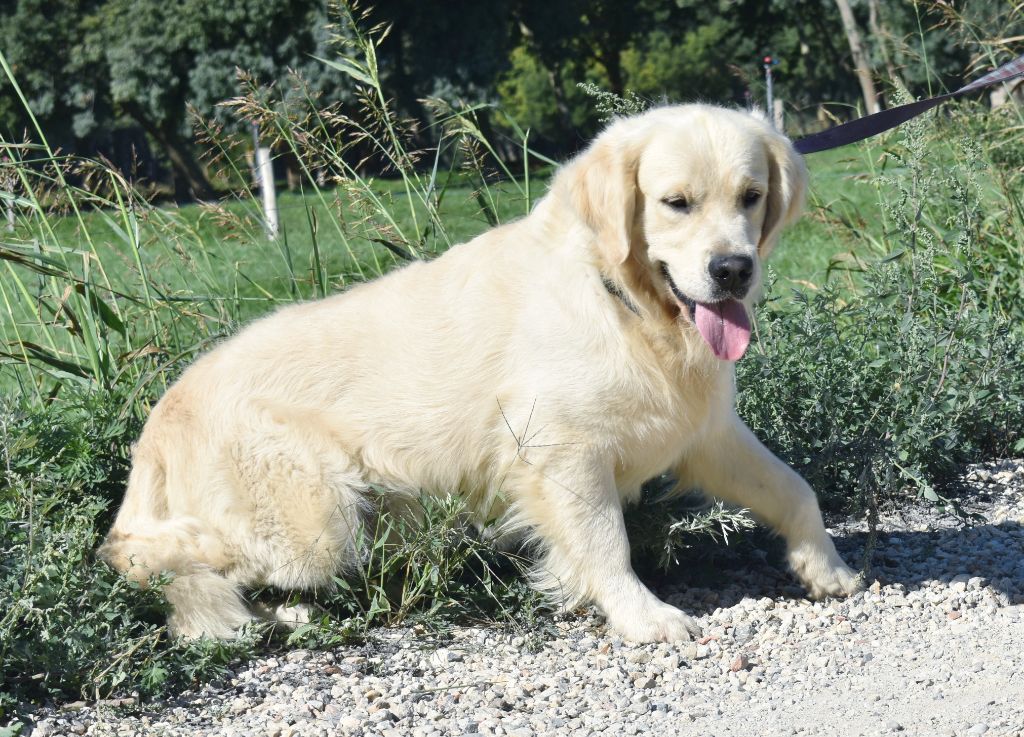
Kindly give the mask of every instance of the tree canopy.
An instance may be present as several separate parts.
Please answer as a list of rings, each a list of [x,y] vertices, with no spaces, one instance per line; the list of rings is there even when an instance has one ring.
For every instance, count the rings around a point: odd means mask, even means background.
[[[971,61],[963,33],[923,33],[966,11],[966,2],[905,3],[894,0],[642,0],[628,4],[613,0],[496,0],[492,2],[379,0],[368,7],[366,21],[391,27],[379,50],[382,76],[401,113],[423,118],[425,97],[497,104],[533,133],[537,145],[557,155],[572,150],[599,125],[592,104],[577,84],[589,81],[619,94],[627,89],[652,100],[700,100],[740,105],[763,100],[762,56],[776,56],[776,91],[793,113],[806,112],[811,119],[820,103],[866,106],[838,6],[847,3],[867,42],[867,72],[877,81],[882,99],[897,83],[920,95],[923,84],[955,84]],[[307,89],[331,102],[351,99],[351,80],[317,60],[333,56],[332,37],[345,33],[327,0],[21,0],[0,0],[1,49],[51,145],[76,153],[103,154],[125,167],[128,153],[159,161],[178,197],[208,197],[214,192],[199,161],[188,109],[228,125],[239,125],[219,103],[238,94],[238,69],[267,84],[280,83],[294,71],[305,80]],[[32,127],[11,84],[0,85],[0,135],[11,140]],[[1005,12],[996,0],[973,0],[970,12],[991,22]]]

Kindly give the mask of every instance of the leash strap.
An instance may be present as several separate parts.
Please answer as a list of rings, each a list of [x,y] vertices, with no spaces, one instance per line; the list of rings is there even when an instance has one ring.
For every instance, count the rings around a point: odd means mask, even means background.
[[[1024,56],[1020,56],[976,80],[952,92],[881,111],[796,140],[792,143],[796,151],[804,155],[838,147],[865,139],[895,127],[947,101],[990,86],[1024,76]]]

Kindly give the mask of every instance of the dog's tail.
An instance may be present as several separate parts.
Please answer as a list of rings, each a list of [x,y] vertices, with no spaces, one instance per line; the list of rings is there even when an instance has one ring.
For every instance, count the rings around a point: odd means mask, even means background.
[[[151,575],[170,572],[174,579],[162,590],[172,608],[168,626],[174,634],[190,638],[205,636],[228,638],[235,634],[239,626],[252,619],[252,614],[245,603],[237,583],[222,574],[231,564],[230,556],[220,539],[200,519],[185,516],[169,517],[165,468],[157,455],[137,450],[124,501],[110,532],[97,552],[100,558],[142,586],[147,586]]]

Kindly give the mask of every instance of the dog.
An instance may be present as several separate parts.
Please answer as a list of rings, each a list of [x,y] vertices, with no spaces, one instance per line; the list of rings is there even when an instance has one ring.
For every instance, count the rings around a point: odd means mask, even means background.
[[[568,606],[594,603],[617,634],[636,642],[686,640],[700,631],[692,617],[658,599],[632,571],[622,506],[638,499],[643,482],[670,471],[681,490],[696,489],[748,509],[785,539],[791,567],[813,597],[850,595],[859,585],[826,532],[816,497],[806,482],[762,445],[735,414],[734,363],[746,350],[763,264],[784,226],[799,216],[806,187],[806,169],[789,142],[755,114],[704,105],[667,106],[612,122],[585,150],[557,171],[548,192],[525,218],[487,231],[431,261],[417,262],[323,300],[288,306],[253,323],[194,362],[155,406],[135,447],[125,499],[100,553],[105,560],[141,583],[160,570],[174,573],[167,587],[170,631],[184,637],[230,637],[255,615],[241,591],[264,584],[295,591],[330,587],[333,576],[358,565],[357,537],[371,486],[398,506],[420,495],[461,495],[475,522],[511,536],[525,533],[537,551],[531,583]]]

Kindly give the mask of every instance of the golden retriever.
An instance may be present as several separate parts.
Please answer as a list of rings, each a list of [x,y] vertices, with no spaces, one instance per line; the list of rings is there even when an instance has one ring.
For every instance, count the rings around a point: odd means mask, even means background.
[[[329,586],[334,575],[358,564],[357,533],[371,484],[398,502],[425,495],[461,494],[479,525],[498,518],[500,531],[526,532],[539,549],[532,582],[567,604],[594,603],[617,633],[633,641],[682,641],[700,630],[690,616],[658,599],[633,573],[622,511],[648,479],[671,470],[682,489],[696,488],[746,508],[785,537],[791,567],[813,596],[851,594],[859,585],[825,530],[815,495],[802,478],[766,450],[734,413],[734,363],[747,347],[762,261],[802,206],[807,171],[789,143],[757,116],[705,105],[667,106],[610,124],[589,147],[557,172],[549,192],[527,217],[485,233],[429,262],[418,262],[328,299],[289,306],[255,322],[196,361],[156,405],[137,444],[125,499],[100,554],[140,582],[156,571],[172,571],[170,628],[179,635],[227,637],[254,615],[240,591],[257,585],[306,590]]]

